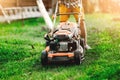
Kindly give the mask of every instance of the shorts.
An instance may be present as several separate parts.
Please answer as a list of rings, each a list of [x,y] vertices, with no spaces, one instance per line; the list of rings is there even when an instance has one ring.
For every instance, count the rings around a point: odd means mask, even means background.
[[[75,13],[80,13],[80,11],[81,11],[81,14],[80,17],[81,19],[84,19],[84,9],[79,7],[73,7],[73,6],[71,6],[68,8],[68,7],[66,7],[64,4],[59,4],[59,12],[60,14],[72,13],[72,12],[75,12]],[[60,15],[60,22],[66,22],[69,18],[70,17],[70,14],[67,15]],[[78,22],[79,16],[78,14],[73,14],[77,22]],[[81,10],[80,9],[81,9]]]

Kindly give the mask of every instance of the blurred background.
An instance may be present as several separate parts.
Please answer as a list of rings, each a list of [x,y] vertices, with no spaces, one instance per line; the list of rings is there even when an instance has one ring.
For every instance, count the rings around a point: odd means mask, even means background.
[[[103,12],[106,13],[104,12],[111,13],[120,13],[120,0],[83,0],[83,2],[84,8],[86,13],[99,12]],[[0,0],[0,6],[1,4],[4,8],[7,7],[16,7],[31,6],[36,6],[37,4],[36,5],[36,0]],[[49,10],[53,7],[55,6],[57,0],[48,0],[50,1],[46,0],[43,0],[44,3],[46,8],[48,9],[46,10]],[[1,11],[0,13],[1,15]]]
[[[120,0],[83,0],[83,2],[84,8],[86,13],[98,12],[109,13],[120,13]]]
[[[21,19],[33,18],[40,17],[41,17],[39,10],[37,6],[36,0],[0,0],[0,22],[3,22],[8,21],[6,22],[10,23],[10,21]],[[104,13],[117,14],[119,17],[120,9],[120,0],[81,0],[83,1],[83,5],[84,7],[85,13]],[[45,6],[49,14],[52,14],[54,11],[56,3],[57,0],[43,0]]]

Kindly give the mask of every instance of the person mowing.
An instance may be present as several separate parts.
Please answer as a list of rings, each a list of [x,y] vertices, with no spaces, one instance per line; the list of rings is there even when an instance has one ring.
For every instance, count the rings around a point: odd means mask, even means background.
[[[85,49],[88,49],[86,50],[91,49],[91,48],[92,47],[88,46],[87,41],[87,32],[85,23],[84,12],[84,10],[82,4],[81,6],[82,2],[81,0],[58,0],[59,4],[59,14],[67,14],[65,15],[60,15],[60,23],[62,23],[68,21],[68,20],[70,16],[71,15],[66,13],[81,13],[81,16],[78,15],[80,14],[73,14],[76,21],[77,23],[78,21],[80,26],[81,35],[82,39],[83,37],[85,41]],[[79,22],[79,18],[80,18],[80,22]]]

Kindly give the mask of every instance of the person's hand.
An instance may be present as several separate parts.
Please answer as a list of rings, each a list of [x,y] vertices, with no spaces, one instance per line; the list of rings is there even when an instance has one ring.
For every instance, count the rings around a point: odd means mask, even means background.
[[[54,13],[52,16],[52,20],[56,18],[56,15]]]

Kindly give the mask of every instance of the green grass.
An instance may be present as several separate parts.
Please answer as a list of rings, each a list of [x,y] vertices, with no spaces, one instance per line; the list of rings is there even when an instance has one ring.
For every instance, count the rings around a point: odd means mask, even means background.
[[[40,55],[41,51],[45,48],[45,42],[43,38],[43,37],[46,32],[46,30],[44,30],[43,26],[45,26],[44,20],[42,18],[36,19],[32,19],[21,21],[15,21],[10,24],[4,23],[0,23],[0,80],[119,80],[120,78],[120,27],[120,21],[112,21],[112,19],[113,15],[107,14],[87,14],[86,17],[86,22],[88,34],[88,42],[91,47],[92,47],[92,50],[88,50],[86,53],[86,58],[84,62],[79,66],[73,64],[69,65],[70,64],[64,65],[49,65],[45,67],[42,66],[40,62]],[[70,19],[73,20],[73,18]]]

